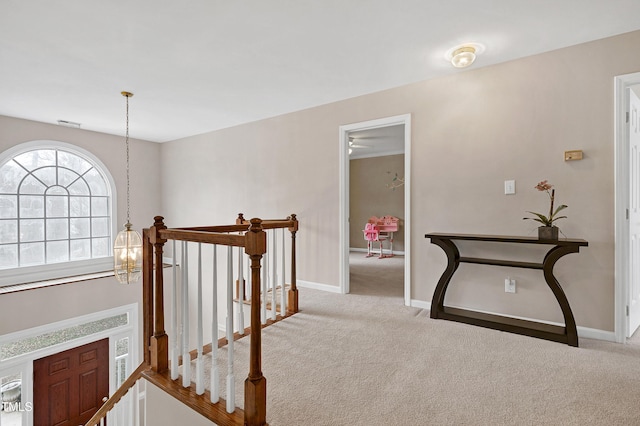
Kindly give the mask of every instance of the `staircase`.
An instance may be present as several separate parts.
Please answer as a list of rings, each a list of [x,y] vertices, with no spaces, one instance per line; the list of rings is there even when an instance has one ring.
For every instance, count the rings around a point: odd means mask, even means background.
[[[153,226],[143,231],[143,298],[144,360],[86,425],[104,425],[106,419],[110,425],[146,426],[138,404],[146,396],[138,390],[141,378],[146,380],[218,425],[266,425],[266,381],[261,368],[261,329],[298,312],[298,294],[296,284],[295,238],[298,230],[298,222],[295,215],[279,220],[244,219],[241,213],[234,225],[188,228],[167,228],[161,216],[156,217]],[[234,341],[248,337],[250,348],[248,375],[244,382],[244,407],[237,407],[235,401],[234,370]],[[226,352],[226,399],[221,398],[220,379],[222,365],[218,365],[218,352],[222,347]],[[171,251],[174,260],[170,268],[164,268],[162,263],[165,244],[172,241]],[[226,336],[219,339],[218,316],[224,317]],[[249,308],[249,327],[244,327],[244,308]],[[204,357],[208,353],[211,358],[210,370],[205,371]],[[165,309],[170,317],[169,331],[165,331]],[[290,284],[285,284],[285,268],[290,267]],[[291,234],[289,248],[285,242],[285,229]],[[205,302],[203,289],[210,293],[211,299]],[[238,250],[237,265],[234,264],[234,250]],[[205,329],[211,343],[205,345]],[[173,276],[169,283],[165,283],[165,275]],[[285,255],[286,247],[291,251],[287,260]],[[171,293],[165,303],[164,291]],[[217,312],[222,304],[227,311]],[[205,387],[205,375],[211,378]],[[226,291],[225,299],[218,299]],[[191,363],[196,366],[192,374]],[[243,276],[248,269],[247,280]]]

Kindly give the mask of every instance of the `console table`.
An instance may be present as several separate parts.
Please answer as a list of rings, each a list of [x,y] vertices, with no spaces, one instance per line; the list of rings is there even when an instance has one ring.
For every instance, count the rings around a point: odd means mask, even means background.
[[[437,284],[432,300],[430,316],[435,319],[445,319],[548,340],[564,343],[575,347],[579,346],[575,320],[564,291],[553,274],[554,265],[562,257],[567,254],[579,252],[580,248],[588,246],[588,242],[580,239],[541,240],[535,237],[523,237],[461,234],[430,233],[424,236],[431,239],[431,243],[440,246],[447,256],[448,264]],[[519,319],[444,306],[445,295],[450,281],[460,263],[468,263],[542,270],[547,284],[553,293],[561,308],[565,323],[564,327]],[[542,263],[467,257],[461,257],[455,241],[463,240],[479,242],[495,242],[515,244],[529,244],[548,245],[552,246],[544,257]]]

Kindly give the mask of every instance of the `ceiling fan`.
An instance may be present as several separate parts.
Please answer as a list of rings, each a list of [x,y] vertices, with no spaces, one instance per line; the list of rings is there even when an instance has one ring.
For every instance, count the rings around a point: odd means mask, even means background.
[[[357,140],[353,137],[349,137],[349,148],[371,148],[370,146],[357,144],[356,142],[353,142]]]

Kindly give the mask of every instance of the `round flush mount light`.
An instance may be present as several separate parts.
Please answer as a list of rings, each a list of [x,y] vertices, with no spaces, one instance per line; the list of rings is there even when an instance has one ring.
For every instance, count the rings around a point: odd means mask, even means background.
[[[464,68],[473,64],[478,54],[481,54],[484,50],[484,46],[476,43],[468,43],[456,46],[448,50],[444,57],[456,68]]]

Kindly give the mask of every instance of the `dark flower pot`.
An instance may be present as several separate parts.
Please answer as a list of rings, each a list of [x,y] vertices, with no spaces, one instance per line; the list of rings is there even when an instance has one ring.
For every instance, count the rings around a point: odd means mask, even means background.
[[[538,239],[543,240],[558,240],[559,228],[555,226],[541,226],[539,227],[538,228]]]

